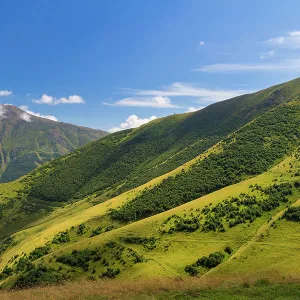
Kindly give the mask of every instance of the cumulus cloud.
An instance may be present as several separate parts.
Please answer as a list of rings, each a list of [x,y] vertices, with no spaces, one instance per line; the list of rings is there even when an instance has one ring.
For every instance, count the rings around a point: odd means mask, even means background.
[[[0,96],[8,96],[12,94],[12,91],[4,90],[0,90]]]
[[[109,130],[109,132],[113,133],[118,131],[132,128],[136,128],[151,121],[156,119],[158,117],[154,116],[153,116],[149,118],[139,118],[139,117],[135,115],[130,115],[125,122],[120,124],[118,127],[114,127]]]
[[[206,43],[204,41],[200,41],[199,44],[201,46],[202,46]]]
[[[211,72],[209,73],[218,72],[242,72],[265,71],[269,71],[292,72],[300,72],[300,59],[291,59],[273,63],[245,64],[216,64],[204,66],[198,69],[193,70],[195,71],[202,72]]]
[[[266,43],[276,46],[284,48],[295,49],[299,49],[300,47],[300,31],[292,31],[285,34],[285,35],[273,38],[267,40]]]
[[[55,97],[45,94],[39,99],[35,99],[32,101],[38,104],[56,105],[61,104],[80,104],[85,103],[84,99],[81,96],[75,95],[70,96],[66,98],[65,97],[59,98],[55,98]]]
[[[29,110],[28,108],[29,107],[24,105],[19,107],[19,108],[25,112],[20,114],[20,118],[28,122],[31,122],[31,118],[30,115],[31,115],[42,118],[48,119],[53,121],[57,121],[59,120],[55,117],[51,115],[43,115],[39,113],[35,113],[35,112]]]

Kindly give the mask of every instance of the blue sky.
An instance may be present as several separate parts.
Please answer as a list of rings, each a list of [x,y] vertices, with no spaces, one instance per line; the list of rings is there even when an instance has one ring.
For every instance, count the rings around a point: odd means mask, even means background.
[[[115,130],[136,126],[154,118],[201,108],[214,102],[292,79],[300,76],[300,1],[233,1],[159,0],[145,1],[139,0],[113,1],[89,0],[85,1],[71,0],[0,1],[1,18],[0,23],[0,102],[12,104],[44,116],[54,116],[57,120],[105,130]]]

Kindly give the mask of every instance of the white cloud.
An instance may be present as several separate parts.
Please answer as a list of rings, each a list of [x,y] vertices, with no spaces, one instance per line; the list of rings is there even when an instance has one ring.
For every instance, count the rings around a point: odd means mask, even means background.
[[[20,118],[24,120],[24,121],[31,122],[31,116],[25,112],[21,114],[20,113]]]
[[[186,83],[176,82],[170,86],[165,89],[161,90],[146,90],[128,89],[136,95],[141,96],[155,96],[172,97],[170,96],[177,97],[196,97],[200,100],[206,102],[215,102],[231,98],[249,92],[245,90],[220,90],[208,89],[197,87],[191,85]]]
[[[300,47],[300,31],[290,31],[292,32],[288,32],[286,35],[273,38],[267,40],[266,43],[276,46],[281,47],[292,49],[299,49]]]
[[[204,41],[200,41],[199,44],[201,46],[202,46],[206,43]]]
[[[4,90],[0,90],[0,96],[8,96],[12,94],[12,91]]]
[[[84,99],[81,97],[77,95],[73,95],[66,98],[64,97],[60,98],[56,98],[52,96],[49,96],[45,94],[39,99],[35,99],[32,101],[38,104],[56,105],[61,104],[80,104],[85,103]]]
[[[189,107],[186,112],[188,113],[189,112],[194,112],[202,109],[205,107],[197,107],[199,108],[193,107]]]
[[[39,113],[35,113],[35,112],[29,110],[28,108],[29,107],[24,105],[19,107],[19,108],[25,112],[20,115],[20,118],[28,122],[32,121],[31,120],[30,114],[31,115],[42,118],[48,119],[53,121],[57,121],[59,120],[55,117],[51,115],[43,115]]]
[[[269,58],[275,55],[275,51],[273,50],[263,53],[261,53],[260,58],[262,60],[267,59],[265,58]]]
[[[135,115],[130,115],[125,122],[120,124],[118,127],[114,127],[109,130],[109,132],[113,133],[118,131],[132,128],[136,128],[151,121],[156,119],[158,117],[154,116],[153,116],[149,118],[139,118],[139,117]]]
[[[272,63],[266,64],[268,63],[250,64],[216,64],[204,66],[198,69],[193,70],[199,72],[243,72],[262,71],[266,71],[295,72],[300,72],[300,59],[291,59],[289,60],[285,60],[280,62]]]
[[[6,110],[4,105],[0,105],[0,119],[2,118],[6,118],[5,117]]]
[[[168,97],[161,96],[157,95],[159,96],[149,97],[130,97],[119,100],[115,101],[117,102],[111,103],[105,102],[104,104],[112,106],[123,106],[140,107],[144,107],[165,108],[176,108],[179,106],[174,105]]]
[[[122,106],[141,107],[164,108],[186,108],[188,107],[175,104],[171,101],[170,97],[180,97],[193,98],[194,103],[204,102],[211,103],[220,101],[224,100],[241,95],[246,93],[253,92],[248,90],[231,90],[213,89],[209,89],[193,86],[190,84],[180,82],[176,82],[171,85],[159,90],[147,90],[127,88],[122,88],[123,92],[131,96],[115,101],[110,100],[102,103],[111,106]]]

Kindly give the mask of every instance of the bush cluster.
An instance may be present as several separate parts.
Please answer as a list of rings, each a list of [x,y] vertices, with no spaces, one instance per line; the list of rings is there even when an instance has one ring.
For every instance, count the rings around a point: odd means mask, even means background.
[[[84,250],[73,250],[71,254],[67,254],[57,257],[57,261],[62,263],[68,265],[76,267],[80,267],[87,271],[89,270],[89,261],[94,260],[96,261],[101,259],[101,254],[96,250],[92,250],[86,249]]]
[[[300,222],[300,206],[292,206],[288,208],[285,212],[283,216],[283,218],[287,219],[289,221]]]
[[[199,268],[197,267],[201,267],[209,269],[213,268],[217,266],[222,262],[225,257],[225,255],[221,252],[214,252],[207,257],[207,256],[204,256],[198,259],[194,264],[190,265],[187,265],[184,270],[192,276],[196,276],[198,273],[199,275]]]
[[[29,255],[29,259],[33,261],[41,257],[46,255],[50,252],[51,248],[50,245],[45,245],[47,246],[39,247],[35,248]]]
[[[68,231],[63,231],[65,232],[61,232],[55,235],[52,241],[53,244],[60,244],[67,243],[71,241],[70,236]]]
[[[16,281],[14,285],[14,288],[26,288],[41,285],[56,284],[62,282],[62,281],[68,279],[63,275],[55,271],[55,270],[42,265],[38,265],[40,266],[35,267],[28,272],[24,274],[20,275],[20,276]]]
[[[260,197],[243,193],[238,196],[240,197],[230,197],[226,199],[214,206],[206,206],[197,214],[192,212],[188,217],[186,214],[183,216],[173,215],[167,218],[163,223],[161,233],[186,232],[192,232],[200,229],[204,232],[216,231],[225,233],[226,227],[231,228],[247,222],[251,223],[266,212],[273,210],[281,204],[288,202],[288,196],[292,194],[292,185],[285,183],[282,184],[275,184],[266,188],[257,185],[251,187],[253,191],[255,190],[259,192],[261,196]]]

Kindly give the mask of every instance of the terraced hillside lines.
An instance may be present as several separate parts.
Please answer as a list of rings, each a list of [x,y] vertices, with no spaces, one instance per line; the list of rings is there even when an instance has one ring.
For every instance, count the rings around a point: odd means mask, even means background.
[[[175,115],[153,121],[137,129],[116,133],[99,141],[82,148],[71,156],[66,157],[38,170],[41,176],[35,176],[34,182],[31,187],[31,196],[37,198],[48,201],[59,201],[64,202],[72,200],[78,200],[92,194],[97,195],[105,194],[106,199],[110,198],[141,185],[184,164],[222,140],[229,134],[237,130],[242,126],[281,104],[291,100],[300,91],[299,85],[300,78],[256,93],[238,97],[211,105],[204,109],[194,113]]]
[[[42,164],[48,161],[68,153],[73,150],[108,134],[106,132],[59,122],[55,122],[50,120],[28,115],[27,122],[21,117],[26,113],[18,108],[11,105],[1,105],[5,115],[0,119],[0,163],[1,167],[0,178],[0,182],[7,182],[15,180],[26,174]]]

